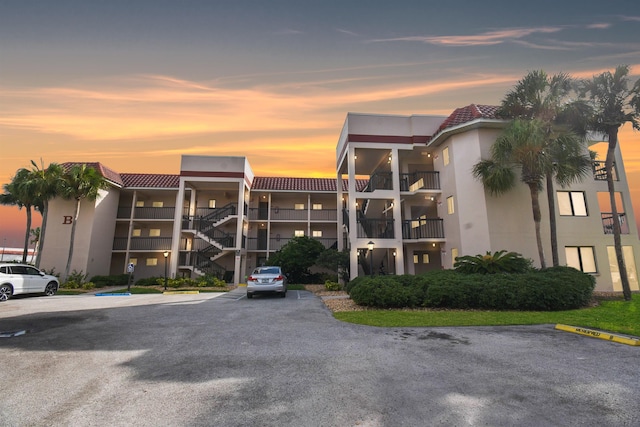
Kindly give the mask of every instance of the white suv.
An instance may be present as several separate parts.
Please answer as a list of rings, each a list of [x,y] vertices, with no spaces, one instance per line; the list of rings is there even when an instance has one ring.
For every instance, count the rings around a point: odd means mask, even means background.
[[[8,300],[13,295],[31,293],[43,293],[49,296],[55,295],[59,287],[59,280],[54,276],[48,275],[32,266],[28,265],[11,263],[0,263],[0,302]]]

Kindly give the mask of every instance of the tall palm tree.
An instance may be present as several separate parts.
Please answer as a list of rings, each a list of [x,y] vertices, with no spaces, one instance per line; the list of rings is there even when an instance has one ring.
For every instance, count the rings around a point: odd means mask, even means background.
[[[32,252],[31,261],[32,264],[33,262],[34,257],[39,250],[39,244],[41,236],[41,227],[36,227],[35,229],[31,229],[30,232],[31,238],[29,243],[34,244],[34,252]]]
[[[528,72],[504,98],[497,115],[505,118],[542,121],[544,132],[546,151],[551,155],[556,157],[545,173],[546,188],[549,213],[550,234],[553,266],[559,265],[554,190],[554,181],[563,187],[586,177],[591,171],[591,156],[585,151],[583,122],[574,119],[582,116],[575,112],[584,110],[583,103],[569,100],[573,87],[573,80],[568,74],[562,73],[550,77],[542,69]]]
[[[640,130],[640,79],[630,89],[629,84],[629,66],[622,65],[617,67],[613,73],[607,71],[595,76],[590,80],[581,81],[581,95],[587,98],[593,108],[593,113],[590,117],[589,126],[592,130],[606,135],[608,142],[607,153],[605,163],[606,177],[613,219],[614,246],[625,300],[630,301],[631,293],[628,276],[623,257],[621,238],[620,219],[617,211],[613,173],[614,158],[617,145],[619,128],[626,123],[631,123],[634,129]]]
[[[38,167],[32,159],[32,173],[34,177],[39,198],[39,205],[36,209],[42,214],[42,224],[38,243],[36,260],[35,265],[39,267],[41,259],[41,250],[44,245],[48,215],[48,211],[49,201],[59,195],[61,191],[61,185],[63,172],[63,168],[57,163],[52,163],[45,169],[41,159],[41,167]]]
[[[26,264],[28,251],[32,217],[32,208],[37,202],[37,198],[33,176],[28,169],[20,168],[16,173],[10,182],[3,185],[4,194],[0,194],[0,204],[9,205],[16,205],[20,209],[25,208],[27,218],[24,242],[23,251],[22,262]]]
[[[517,171],[520,171],[520,180],[529,187],[538,251],[541,267],[545,268],[546,264],[540,229],[541,215],[538,195],[542,188],[544,176],[549,166],[549,156],[545,154],[545,135],[543,123],[539,120],[525,120],[517,119],[512,121],[494,143],[491,148],[491,158],[482,160],[473,167],[473,174],[475,178],[481,180],[485,188],[493,195],[501,195],[515,186]]]
[[[90,201],[96,200],[99,194],[100,190],[107,187],[107,183],[105,179],[96,169],[89,167],[85,164],[80,165],[74,165],[64,174],[61,186],[61,194],[65,199],[75,199],[75,213],[72,222],[68,258],[63,278],[68,279],[73,256],[76,227],[80,211],[81,203],[83,199]]]

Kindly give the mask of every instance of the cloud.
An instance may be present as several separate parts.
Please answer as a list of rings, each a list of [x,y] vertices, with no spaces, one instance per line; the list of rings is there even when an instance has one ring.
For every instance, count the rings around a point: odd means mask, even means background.
[[[586,26],[586,28],[591,29],[607,29],[611,27],[611,24],[609,23],[594,23]]]
[[[562,31],[565,27],[539,27],[535,28],[520,28],[506,29],[486,32],[474,35],[430,36],[414,36],[384,39],[374,39],[369,42],[383,42],[406,41],[420,42],[429,44],[447,46],[478,46],[495,45],[522,38],[537,33],[553,33]]]

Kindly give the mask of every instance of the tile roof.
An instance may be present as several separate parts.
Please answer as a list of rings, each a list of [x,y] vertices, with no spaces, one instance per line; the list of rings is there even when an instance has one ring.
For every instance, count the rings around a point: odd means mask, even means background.
[[[305,191],[332,192],[337,192],[336,183],[336,179],[330,178],[300,178],[278,177],[255,177],[251,188],[252,192],[256,190]],[[366,187],[368,180],[361,180],[356,180],[356,188],[360,191]],[[343,180],[342,190],[347,191],[347,180]]]
[[[131,188],[179,188],[180,175],[172,174],[154,174],[132,173],[122,173],[121,175],[124,187]]]
[[[106,179],[117,185],[122,186],[123,182],[121,177],[119,173],[114,171],[106,166],[99,162],[66,162],[61,165],[67,171],[77,165],[86,165],[86,167],[95,169]]]
[[[459,108],[453,111],[451,115],[448,116],[437,130],[436,135],[446,129],[482,118],[489,119],[498,119],[496,112],[499,108],[499,106],[481,105],[472,104],[467,106]]]

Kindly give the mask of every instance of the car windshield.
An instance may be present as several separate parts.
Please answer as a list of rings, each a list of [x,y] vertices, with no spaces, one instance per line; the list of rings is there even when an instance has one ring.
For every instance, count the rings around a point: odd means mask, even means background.
[[[254,274],[280,274],[280,271],[278,267],[267,267],[265,268],[260,268],[255,270]]]

